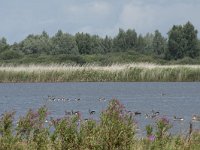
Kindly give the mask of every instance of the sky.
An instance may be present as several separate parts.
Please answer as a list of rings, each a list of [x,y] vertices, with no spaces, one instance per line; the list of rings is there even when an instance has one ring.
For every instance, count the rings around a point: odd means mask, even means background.
[[[86,32],[92,34],[97,34],[103,37],[106,35],[115,36],[118,32],[119,28],[125,29],[135,29],[137,33],[145,34],[149,32],[152,33],[157,29],[166,37],[167,33],[173,25],[185,24],[189,20],[200,33],[200,21],[199,17],[200,11],[200,0],[0,0],[0,37],[5,37],[9,43],[19,42],[25,38],[30,34],[39,34],[45,31],[52,37],[60,28],[64,32],[72,34],[79,32]]]

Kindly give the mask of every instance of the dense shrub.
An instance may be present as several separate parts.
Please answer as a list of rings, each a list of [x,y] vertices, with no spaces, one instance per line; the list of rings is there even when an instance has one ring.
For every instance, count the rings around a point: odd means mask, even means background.
[[[21,58],[22,54],[21,54],[18,52],[12,50],[8,50],[6,51],[5,51],[0,54],[0,58],[4,60],[17,59]]]

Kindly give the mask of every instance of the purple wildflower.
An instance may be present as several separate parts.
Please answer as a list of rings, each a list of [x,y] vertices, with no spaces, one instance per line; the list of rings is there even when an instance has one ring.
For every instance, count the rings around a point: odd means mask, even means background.
[[[154,135],[150,135],[149,137],[148,135],[148,140],[150,141],[154,141],[155,140],[155,136]]]

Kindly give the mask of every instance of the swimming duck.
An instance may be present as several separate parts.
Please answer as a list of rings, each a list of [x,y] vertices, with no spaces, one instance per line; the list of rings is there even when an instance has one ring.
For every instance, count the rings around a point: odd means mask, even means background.
[[[102,97],[97,100],[101,101],[105,101],[107,100],[103,97]]]
[[[135,113],[134,111],[134,115],[141,115],[141,112],[136,111]]]
[[[89,113],[90,115],[95,114],[95,111],[94,110],[90,110],[89,108]]]
[[[156,111],[152,110],[152,115],[156,115],[156,116],[160,114],[159,111]]]
[[[80,101],[80,98],[75,98],[74,101]]]
[[[146,118],[152,118],[152,119],[156,117],[158,115],[154,114],[147,114],[146,112],[145,117]]]
[[[80,111],[73,111],[72,109],[71,114],[74,115],[79,115],[80,113]]]
[[[200,121],[200,116],[196,115],[193,115],[192,118],[193,121]]]
[[[65,111],[65,115],[72,115],[72,111]]]
[[[174,119],[172,120],[177,121],[183,121],[184,119],[183,118],[174,116]]]

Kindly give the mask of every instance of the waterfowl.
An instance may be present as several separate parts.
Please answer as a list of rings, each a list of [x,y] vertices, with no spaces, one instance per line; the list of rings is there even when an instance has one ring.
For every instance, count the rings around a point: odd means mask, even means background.
[[[77,101],[80,101],[80,98],[76,98],[73,100]]]
[[[51,101],[55,101],[56,100],[54,96],[52,96],[48,95],[48,100]]]
[[[181,117],[178,117],[174,116],[173,120],[176,121],[182,121],[185,120]]]
[[[155,111],[153,109],[151,114],[147,114],[146,112],[145,116],[147,118],[154,118],[160,114],[159,111]]]
[[[160,114],[159,111],[156,111],[152,110],[152,115],[156,115],[156,116]]]
[[[134,111],[134,115],[141,115],[141,112],[136,111],[135,113]]]
[[[68,98],[66,98],[66,101],[70,101],[70,99]]]
[[[165,93],[161,93],[161,96],[165,96],[167,94]]]
[[[65,111],[65,115],[71,115],[72,113],[72,111]]]
[[[200,121],[200,116],[196,115],[193,115],[192,118],[193,121]]]
[[[146,118],[154,118],[158,115],[156,114],[147,114],[146,112],[145,117]]]
[[[90,110],[89,108],[89,113],[90,115],[95,114],[95,111],[94,110]]]
[[[103,97],[98,99],[100,100],[98,101],[105,101],[107,100]]]
[[[73,111],[72,109],[71,114],[74,115],[79,115],[81,113],[78,111]]]
[[[132,113],[132,111],[127,111],[127,113]]]
[[[145,118],[149,118],[149,116],[146,112],[145,114]]]
[[[146,113],[145,116],[145,118],[153,118],[156,117],[149,114]]]
[[[65,98],[63,97],[61,97],[61,101],[65,101]]]

